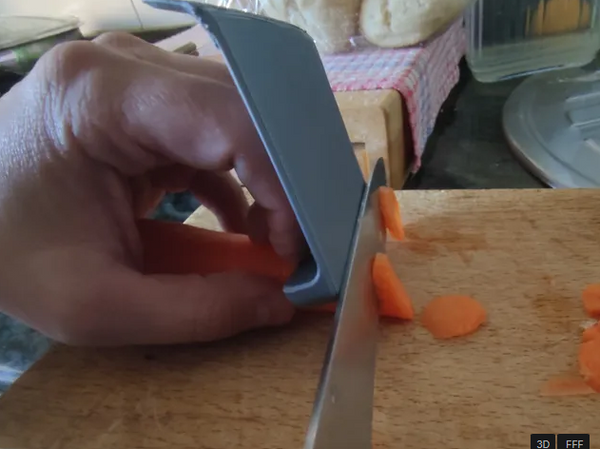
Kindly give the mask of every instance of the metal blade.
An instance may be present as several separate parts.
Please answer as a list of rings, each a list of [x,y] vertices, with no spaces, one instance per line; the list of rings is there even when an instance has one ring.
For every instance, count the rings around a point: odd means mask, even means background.
[[[305,449],[371,449],[373,396],[378,328],[378,310],[371,272],[373,259],[376,253],[385,251],[385,234],[382,230],[377,192],[377,188],[386,184],[386,179],[383,160],[379,159],[375,167],[363,198],[346,276],[338,305],[333,332],[328,348],[306,441]]]

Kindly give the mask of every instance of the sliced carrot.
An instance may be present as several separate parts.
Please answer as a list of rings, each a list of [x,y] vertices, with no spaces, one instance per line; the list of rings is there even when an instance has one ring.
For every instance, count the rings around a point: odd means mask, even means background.
[[[442,339],[451,338],[466,335],[474,332],[486,321],[486,312],[479,302],[472,298],[467,296],[444,296],[436,298],[429,302],[423,311],[421,321],[424,326],[435,338]]]
[[[579,370],[585,382],[596,391],[600,393],[600,339],[596,338],[583,343],[580,345],[578,361],[579,361]]]
[[[600,326],[596,323],[583,330],[582,337],[583,342],[586,342],[595,339],[600,338]]]
[[[184,224],[146,219],[139,219],[137,225],[144,251],[144,272],[148,274],[193,274],[206,275],[223,272],[236,271],[272,278],[283,284],[291,274],[295,267],[276,254],[272,248],[254,244],[247,236],[204,229]]]
[[[396,275],[387,255],[378,252],[373,260],[372,269],[372,277],[378,301],[380,316],[405,320],[411,320],[415,317],[412,302],[402,283]],[[336,312],[337,303],[331,303],[321,306],[311,307],[310,309],[316,311]]]
[[[600,318],[600,284],[589,284],[584,290],[582,294],[583,304],[585,310],[588,315],[594,318]]]
[[[272,248],[254,244],[247,236],[204,229],[179,223],[147,219],[138,219],[137,226],[144,252],[144,272],[148,274],[191,274],[206,275],[224,272],[237,271],[271,278],[283,284],[293,272],[295,267],[277,255]],[[375,259],[372,270],[372,274],[380,305],[380,315],[390,317],[405,319],[413,319],[414,313],[411,302],[402,284],[395,274],[387,256],[380,253]],[[316,311],[336,312],[336,302],[309,308]]]
[[[541,388],[540,393],[543,396],[549,397],[568,396],[576,396],[587,395],[596,393],[580,376],[574,375],[563,375],[552,378],[545,382]]]
[[[387,186],[383,186],[378,189],[378,199],[383,223],[385,227],[396,240],[405,240],[405,234],[402,222],[399,203],[393,189]]]
[[[397,276],[387,255],[382,253],[377,253],[374,259],[372,267],[372,276],[375,289],[379,302],[379,306],[380,314],[384,316],[393,317],[401,319],[410,320],[414,319],[414,311],[412,302],[401,281]]]

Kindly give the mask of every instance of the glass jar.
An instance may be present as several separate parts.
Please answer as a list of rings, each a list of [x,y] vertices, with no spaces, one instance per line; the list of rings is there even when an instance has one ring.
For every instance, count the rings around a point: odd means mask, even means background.
[[[492,82],[562,68],[583,66],[593,60],[600,45],[600,34],[598,19],[600,0],[478,0],[469,7],[465,14],[465,20],[468,38],[467,61],[476,79],[483,82]]]

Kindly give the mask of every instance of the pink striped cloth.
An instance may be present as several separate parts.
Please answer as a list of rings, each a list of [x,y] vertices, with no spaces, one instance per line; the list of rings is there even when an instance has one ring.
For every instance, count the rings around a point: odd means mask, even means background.
[[[455,23],[435,39],[422,46],[403,49],[385,49],[369,47],[344,54],[322,56],[322,59],[333,91],[351,91],[362,90],[395,89],[402,95],[407,107],[414,145],[414,159],[413,172],[420,168],[420,160],[428,138],[433,130],[441,106],[459,79],[459,62],[466,50],[466,38],[461,19]],[[199,24],[189,29],[155,44],[170,51],[190,41],[197,45],[199,56],[204,57],[220,56],[220,52],[214,45],[205,30]]]
[[[443,103],[459,79],[459,63],[466,50],[466,37],[461,18],[442,34],[425,45],[420,47],[400,49],[367,48],[345,54],[323,56],[323,62],[333,91],[347,91],[389,89],[395,89],[401,94],[407,106],[414,147],[414,156],[413,172],[419,169],[422,155],[428,138],[433,130],[437,116]]]

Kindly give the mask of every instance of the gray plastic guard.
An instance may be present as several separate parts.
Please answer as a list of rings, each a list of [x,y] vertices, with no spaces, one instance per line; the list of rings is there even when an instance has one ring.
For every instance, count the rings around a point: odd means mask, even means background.
[[[144,0],[147,4],[162,9],[189,13],[204,25],[223,54],[233,78],[264,144],[301,227],[312,255],[290,278],[283,290],[294,304],[304,306],[327,302],[339,294],[347,265],[363,192],[366,186],[339,110],[313,39],[301,29],[286,23],[239,11],[179,0]]]

